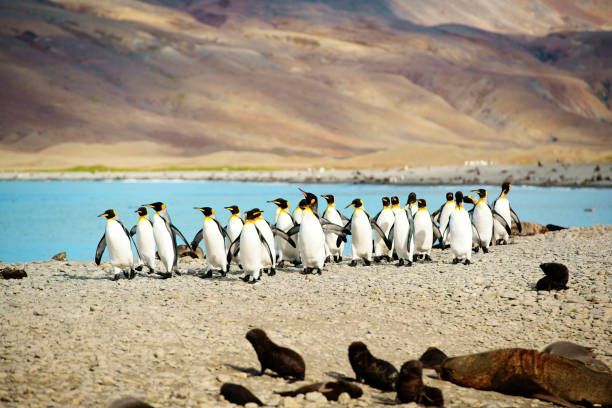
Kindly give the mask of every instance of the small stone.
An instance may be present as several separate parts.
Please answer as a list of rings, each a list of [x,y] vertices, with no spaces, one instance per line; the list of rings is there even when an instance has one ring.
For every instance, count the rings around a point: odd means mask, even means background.
[[[158,359],[162,359],[164,358],[166,354],[164,350],[162,349],[158,349],[152,354]]]
[[[305,399],[308,401],[315,402],[320,402],[327,401],[326,397],[321,393],[319,392],[310,392],[305,395]]]
[[[345,392],[344,392],[340,394],[337,401],[338,401],[338,403],[344,404],[349,402],[351,398],[349,394]]]
[[[246,408],[258,408],[259,405],[257,403],[253,402],[250,402],[246,404],[243,406]]]
[[[294,398],[290,397],[287,397],[282,400],[283,405],[281,405],[285,408],[300,408],[301,406]]]
[[[51,260],[62,261],[66,261],[66,252],[60,252],[52,257]]]
[[[108,376],[106,376],[101,379],[100,384],[105,385],[109,385],[107,386],[114,385],[115,385],[115,381],[110,377]]]

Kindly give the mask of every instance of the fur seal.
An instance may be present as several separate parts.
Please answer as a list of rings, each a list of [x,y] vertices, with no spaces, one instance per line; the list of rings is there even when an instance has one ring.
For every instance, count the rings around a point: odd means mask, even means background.
[[[397,392],[396,403],[404,403],[415,402],[427,406],[435,406],[442,407],[444,403],[442,392],[437,388],[425,386],[422,380],[422,374],[423,364],[417,360],[411,360],[403,364],[400,370],[395,387]]]
[[[534,350],[511,348],[463,356],[446,358],[437,371],[440,378],[461,386],[504,393],[549,401],[566,406],[597,404],[604,405],[612,405],[612,374],[591,370],[584,365],[575,361]]]
[[[134,398],[130,397],[125,397],[120,399],[116,400],[109,405],[109,408],[153,408],[152,406],[144,402]]]
[[[252,402],[260,406],[264,405],[252,392],[243,386],[238,384],[230,383],[225,383],[221,385],[220,394],[229,402],[240,405],[245,405],[248,403]]]
[[[584,347],[574,343],[566,341],[558,341],[547,346],[540,352],[547,353],[579,362],[593,370],[604,372],[612,372],[606,364],[601,361],[596,359],[592,348]]]
[[[433,347],[429,347],[421,356],[418,360],[423,364],[423,368],[435,369],[440,366],[440,365],[448,356],[443,352],[437,348]]]
[[[339,381],[322,383],[322,382],[306,385],[292,391],[276,392],[278,395],[285,396],[294,397],[300,394],[305,394],[311,392],[320,392],[326,397],[328,401],[337,401],[339,396],[345,391],[351,398],[355,399],[361,397],[363,393],[362,389],[358,386],[343,380],[337,380]]]
[[[384,360],[378,359],[370,353],[366,345],[362,342],[352,342],[348,349],[348,355],[350,363],[356,376],[357,382],[362,382],[374,388],[384,391],[393,391],[398,374],[397,369],[390,363]]]
[[[279,346],[270,340],[265,332],[261,329],[255,328],[247,332],[246,339],[251,343],[257,354],[261,367],[261,376],[268,369],[272,370],[282,377],[287,379],[292,377],[296,379],[303,380],[305,375],[305,364],[303,358],[296,352],[288,348]]]
[[[567,284],[569,277],[569,270],[565,265],[558,263],[541,263],[540,267],[546,276],[539,280],[536,285],[536,290],[564,290],[568,288]]]

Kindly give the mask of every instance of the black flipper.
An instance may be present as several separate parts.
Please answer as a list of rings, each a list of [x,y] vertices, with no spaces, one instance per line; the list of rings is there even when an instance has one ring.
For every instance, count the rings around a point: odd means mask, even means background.
[[[194,251],[196,250],[199,244],[203,238],[203,229],[200,229],[196,234],[193,239],[190,245],[190,248]]]
[[[433,234],[433,241],[432,243],[436,241],[436,238],[441,244],[442,242],[442,236],[439,229],[434,222],[433,224],[432,222]]]
[[[383,240],[388,249],[391,249],[392,245],[391,241],[387,236],[379,225],[372,219],[370,222],[370,224],[372,227],[379,235]]]
[[[189,243],[184,236],[177,227],[172,224],[170,224],[171,231],[175,234],[176,234],[182,239],[186,246],[187,244],[188,248],[190,244]]]
[[[383,210],[379,211],[374,217],[373,219],[376,223],[378,219],[382,211]]]
[[[271,263],[273,266],[275,261],[272,255],[270,247],[267,241],[257,226],[256,224],[255,227],[258,234],[260,240],[267,250],[269,257],[270,261],[271,259]]]
[[[439,223],[439,218],[440,220],[441,213],[445,205],[444,203],[440,208],[433,213],[431,215],[433,223],[434,222],[435,222]]]
[[[287,233],[276,227],[272,227],[272,231],[275,236],[279,236],[280,237],[286,241],[294,248],[296,248],[296,244],[293,240]]]
[[[342,220],[348,223],[350,220],[350,219],[343,215],[341,212],[337,211],[340,216]]]
[[[476,227],[472,222],[471,224],[472,228],[472,232],[474,232],[475,231],[478,238],[478,246],[482,245],[481,244],[481,239],[478,231]]]
[[[501,224],[509,235],[511,234],[511,229],[504,218],[499,213],[494,210],[492,210],[492,214],[493,218]]]
[[[212,218],[213,220],[217,225],[223,237],[229,240],[229,236],[227,232],[219,222],[219,221],[214,218]]]
[[[241,234],[239,234],[237,238],[231,243],[228,249],[227,256],[227,260],[228,266],[231,261],[231,259],[237,255],[240,249],[240,240]],[[234,250],[232,253],[232,248],[234,248]]]
[[[290,236],[294,235],[298,233],[300,228],[300,224],[296,224],[286,232],[288,236]]]
[[[131,229],[129,233],[129,234],[132,238],[136,233],[137,227],[137,225],[134,225]]]
[[[105,249],[106,249],[106,242],[105,233],[100,240],[97,247],[95,257],[95,261],[96,265],[100,265],[101,258]]]
[[[522,228],[520,220],[518,216],[514,211],[510,205],[509,207],[512,220],[514,220],[517,225],[517,226],[519,233],[522,232]]]
[[[410,247],[412,240],[414,237],[414,220],[412,215],[411,210],[408,206],[405,210],[406,211],[409,223],[409,229],[407,243],[407,252],[410,252]]]

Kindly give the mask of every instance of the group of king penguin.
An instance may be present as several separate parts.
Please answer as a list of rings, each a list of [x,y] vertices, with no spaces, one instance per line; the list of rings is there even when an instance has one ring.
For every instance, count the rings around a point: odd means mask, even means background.
[[[113,271],[113,280],[119,279],[122,272],[128,280],[144,268],[165,278],[180,274],[177,268],[178,249],[177,235],[193,253],[203,240],[208,268],[201,278],[211,278],[214,271],[225,277],[232,263],[244,271],[243,282],[254,283],[260,280],[262,273],[275,276],[277,266],[287,264],[302,265],[302,274],[320,274],[326,262],[340,262],[348,235],[352,236],[350,266],[356,266],[359,260],[367,266],[374,262],[398,260],[397,266],[409,266],[417,260],[431,261],[431,251],[437,239],[440,249],[450,248],[453,263],[470,264],[471,253],[481,250],[486,254],[491,244],[507,244],[512,220],[521,231],[520,220],[510,205],[507,196],[512,185],[503,182],[501,193],[491,208],[485,188],[471,191],[479,196],[464,195],[461,191],[446,194],[446,202],[434,213],[428,212],[426,200],[417,198],[416,193],[410,193],[406,204],[402,207],[397,196],[382,198],[382,210],[372,218],[366,211],[362,199],[357,198],[344,208],[354,207],[350,219],[336,209],[335,197],[331,194],[320,196],[328,202],[325,211],[319,215],[317,195],[301,190],[304,197],[291,214],[288,201],[281,197],[267,202],[277,205],[273,225],[263,218],[263,210],[255,208],[246,212],[243,220],[238,205],[224,207],[232,213],[225,228],[216,218],[215,211],[210,207],[195,207],[204,217],[202,228],[190,243],[172,222],[165,205],[160,202],[143,205],[135,211],[140,215],[136,225],[129,231],[119,219],[115,210],[109,209],[98,216],[107,218],[105,233],[100,240],[95,255],[95,262],[99,265],[104,251],[107,247]],[[159,258],[164,271],[155,271],[155,256]],[[154,210],[153,221],[149,220],[147,207]],[[136,262],[132,252],[132,241],[137,252]],[[463,204],[473,204],[468,211]]]

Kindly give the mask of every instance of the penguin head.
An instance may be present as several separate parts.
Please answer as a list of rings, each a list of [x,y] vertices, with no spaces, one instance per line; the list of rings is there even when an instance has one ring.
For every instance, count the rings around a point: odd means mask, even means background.
[[[308,203],[306,199],[299,200],[298,207],[303,210],[308,207]]]
[[[418,199],[417,201],[418,207],[419,209],[426,208],[426,200],[424,199]]]
[[[210,207],[195,207],[193,208],[200,211],[205,215],[203,216],[209,217],[213,215],[214,214],[214,210]]]
[[[508,182],[504,182],[502,185],[502,194],[504,194],[505,195],[509,193],[511,186],[512,185]]]
[[[317,210],[318,206],[318,201],[317,196],[313,194],[300,189],[300,190],[303,194],[305,197],[308,206],[315,211]]]
[[[325,198],[329,206],[335,203],[335,199],[334,195],[328,194],[330,195],[321,195],[321,197]]]
[[[476,204],[477,202],[471,195],[467,195],[463,197],[463,202],[466,203],[472,204]]]
[[[139,214],[141,216],[147,216],[148,212],[147,208],[143,206],[144,207],[139,207],[135,212]]]
[[[462,205],[464,198],[463,194],[461,191],[457,191],[455,194],[455,198],[456,206],[458,207],[462,207]]]
[[[453,193],[451,192],[447,192],[446,195],[446,200],[448,201],[452,201],[453,199]]]
[[[390,201],[389,197],[382,197],[382,199],[381,199],[383,207],[389,207],[390,203]]]
[[[240,213],[240,209],[238,206],[234,205],[226,207],[224,207],[224,208],[230,211],[232,215],[239,215]]]
[[[391,196],[391,204],[394,206],[399,206],[399,198],[397,196],[393,196],[392,198]]]
[[[156,203],[146,204],[143,206],[149,207],[153,209],[157,212],[164,210],[167,207],[161,202],[154,202]]]
[[[480,198],[486,198],[487,196],[487,191],[485,189],[481,188],[479,189],[473,190],[471,191],[478,194]]]
[[[277,198],[277,199],[269,201],[267,202],[275,204],[280,208],[283,209],[288,209],[289,207],[289,202],[286,200],[282,198]]]
[[[416,202],[417,200],[416,193],[412,192],[411,192],[408,197],[407,204],[412,204]]]
[[[245,219],[248,220],[255,220],[261,216],[263,211],[257,208],[255,208],[245,213]]]
[[[345,208],[351,207],[360,208],[363,206],[363,202],[361,199],[357,198],[356,198],[348,205]]]
[[[100,217],[104,217],[108,219],[109,220],[115,218],[117,215],[116,211],[113,209],[108,209],[103,213],[97,216]]]

